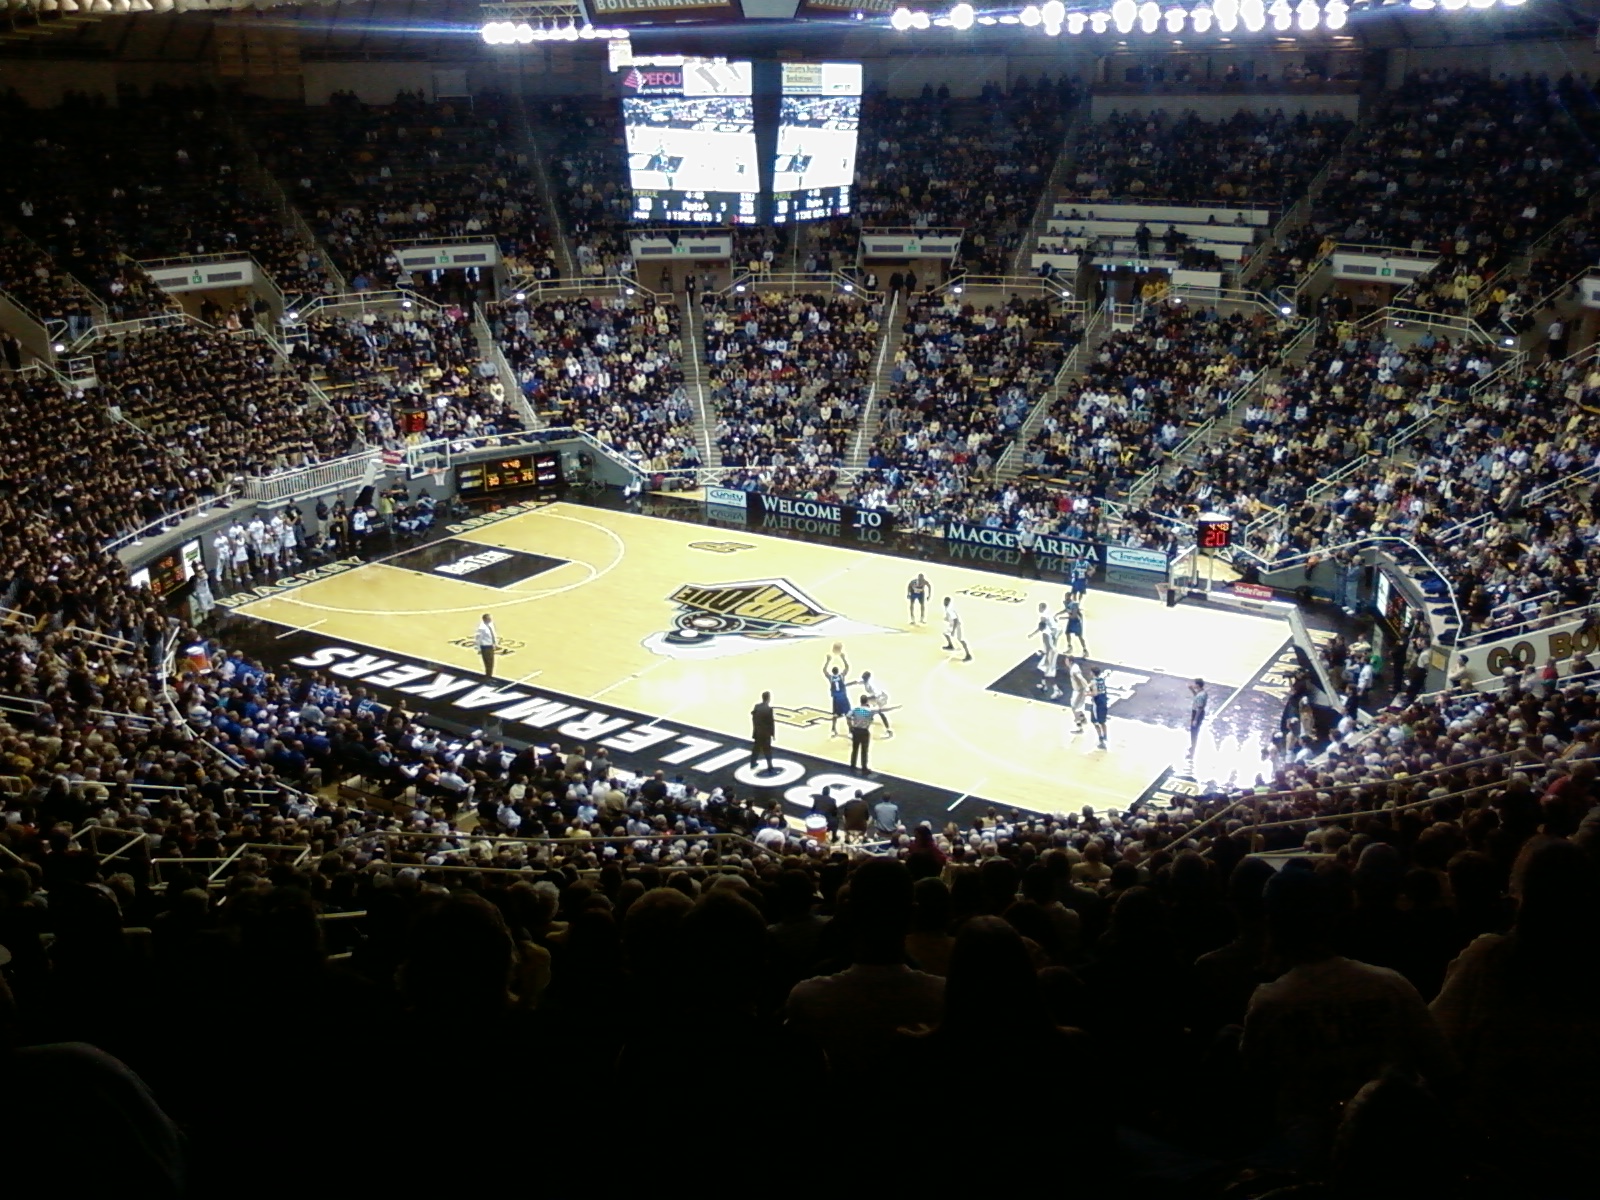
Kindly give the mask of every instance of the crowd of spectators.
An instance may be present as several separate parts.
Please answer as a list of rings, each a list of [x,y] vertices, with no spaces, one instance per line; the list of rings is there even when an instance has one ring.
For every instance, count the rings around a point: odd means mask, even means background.
[[[369,311],[353,316],[312,316],[306,323],[306,339],[293,345],[291,356],[305,381],[317,383],[329,398],[360,427],[368,444],[397,448],[409,438],[432,439],[487,436],[520,428],[523,424],[506,400],[505,387],[481,357],[471,319],[460,307],[433,308],[419,306],[387,314]]]
[[[1440,256],[1437,266],[1407,294],[1410,306],[1468,315],[1483,309],[1482,285],[1511,258],[1584,203],[1600,178],[1600,169],[1586,167],[1573,156],[1600,128],[1600,113],[1586,87],[1572,79],[1494,78],[1469,72],[1440,70],[1413,74],[1379,101],[1379,107],[1332,171],[1316,203],[1314,230],[1340,242],[1398,247]]]
[[[1159,109],[1149,113],[1115,113],[1086,127],[1073,152],[1073,169],[1065,199],[1089,201],[1254,204],[1283,209],[1294,203],[1352,130],[1353,123],[1338,113],[1265,114],[1240,111],[1227,121],[1206,121],[1190,110],[1176,117]]]
[[[0,223],[0,289],[41,322],[62,322],[74,339],[87,331],[93,323],[93,301],[80,283],[72,279],[51,258],[13,228]]]
[[[114,321],[146,316],[167,308],[170,303],[142,269],[124,253],[112,213],[127,201],[122,177],[109,173],[118,160],[99,131],[98,120],[116,120],[102,96],[88,98],[69,95],[47,124],[41,124],[30,108],[13,92],[0,103],[0,153],[8,167],[0,179],[0,210],[59,268],[93,290]],[[26,263],[26,268],[36,272],[38,263]]]
[[[137,263],[142,260],[225,253],[253,256],[287,297],[316,295],[333,289],[317,247],[298,238],[281,212],[246,184],[238,167],[239,155],[215,109],[215,98],[204,91],[155,88],[148,97],[124,96],[115,108],[76,98],[45,114],[11,104],[0,122],[0,146],[9,168],[0,186],[5,220],[16,222],[19,232],[0,223],[0,286],[41,319],[66,321],[72,338],[89,329],[95,305],[81,285],[90,284],[112,320],[146,316],[172,306]]]
[[[150,1087],[118,1099],[146,1116],[145,1137],[118,1142],[120,1172],[222,1177],[320,1060],[316,1045],[290,1038],[250,1089],[218,1106],[213,1055],[153,1019],[181,998],[285,1012],[358,1011],[363,1031],[472,1027],[493,1046],[441,1038],[409,1069],[412,1086],[481,1089],[520,1065],[560,1073],[570,1101],[589,1103],[658,1072],[659,1030],[637,1014],[686,1028],[718,1013],[718,1054],[785,1072],[771,1115],[799,1121],[839,1087],[869,1086],[918,1130],[939,1111],[929,1092],[989,1095],[1087,1071],[1101,1086],[1031,1093],[1030,1109],[1099,1140],[1080,1176],[1137,1194],[1208,1196],[1381,1177],[1385,1194],[1467,1195],[1467,1179],[1552,1196],[1593,1172],[1592,1103],[1572,1085],[1600,1042],[1590,997],[1600,905],[1595,859],[1600,697],[1584,682],[1512,676],[1500,693],[1461,692],[1385,711],[1365,734],[1341,724],[1327,759],[1291,755],[1258,797],[1201,795],[1160,811],[1039,815],[991,810],[967,826],[908,826],[889,797],[846,798],[841,818],[878,844],[872,856],[794,834],[769,801],[621,770],[601,748],[444,735],[350,683],[314,673],[278,673],[185,629],[171,717],[138,654],[95,651],[52,619],[63,592],[25,591],[40,631],[9,630],[5,686],[49,697],[44,713],[0,725],[10,791],[0,838],[17,861],[0,878],[0,929],[9,952],[5,1033],[26,1043],[86,1042],[129,1063]],[[138,598],[93,614],[143,648],[159,644],[166,629]],[[495,1107],[502,1120],[534,1119],[543,1101],[511,1090]],[[272,1190],[302,1163],[270,1161],[238,1187]],[[358,1105],[344,1119],[352,1137],[391,1121],[386,1108]],[[1435,1130],[1434,1155],[1392,1148],[1401,1118],[1407,1136]],[[371,1180],[390,1168],[368,1159],[322,1172]],[[31,1095],[30,1129],[64,1102],[48,1090]],[[848,1142],[840,1154],[869,1173],[879,1156]],[[989,1055],[996,1036],[1018,1043],[1016,1055]],[[1258,853],[1303,855],[1275,868]]]
[[[1371,506],[1347,502],[1335,487],[1324,504],[1308,499],[1311,492],[1338,470],[1349,472],[1348,488],[1360,488],[1397,447],[1394,435],[1424,419],[1439,418],[1472,400],[1472,390],[1496,369],[1498,355],[1471,341],[1460,342],[1426,333],[1407,348],[1389,340],[1382,331],[1363,333],[1346,320],[1323,325],[1303,365],[1288,365],[1242,413],[1242,422],[1226,436],[1206,443],[1193,463],[1175,463],[1156,483],[1150,506],[1167,515],[1186,518],[1201,510],[1227,511],[1244,518],[1260,514],[1261,523],[1252,528],[1253,548],[1269,559],[1326,545],[1331,515],[1348,510],[1349,529],[1371,527]]]
[[[350,453],[360,445],[356,426],[344,412],[314,402],[295,373],[265,341],[255,336],[215,331],[186,323],[131,333],[97,346],[95,355],[96,401],[137,426],[179,461],[204,466],[220,479],[273,473]]]
[[[496,240],[515,273],[556,275],[551,239],[526,157],[515,150],[508,135],[506,103],[497,93],[429,101],[418,94],[400,92],[389,106],[369,106],[349,95],[322,108],[271,106],[256,111],[252,128],[264,160],[308,218],[355,290],[393,286],[407,274],[393,255],[394,243],[411,239],[447,237]]]
[[[1393,704],[1368,731],[1287,706],[1273,774],[1253,795],[1206,794],[1127,812],[987,813],[966,826],[906,823],[883,794],[842,797],[842,823],[872,840],[874,853],[798,835],[774,798],[632,773],[595,745],[505,746],[490,732],[452,735],[334,675],[275,670],[228,646],[235,629],[182,627],[129,580],[104,543],[246,474],[344,452],[357,430],[341,408],[309,408],[299,382],[258,338],[177,325],[110,342],[96,357],[97,393],[10,371],[0,383],[9,441],[0,518],[8,616],[0,631],[0,859],[0,1127],[25,1148],[10,1177],[55,1176],[71,1150],[79,1187],[147,1194],[275,1194],[306,1181],[343,1188],[592,1175],[581,1154],[505,1152],[503,1130],[551,1129],[551,1102],[604,1130],[621,1097],[648,1095],[688,1061],[714,1064],[705,1095],[756,1082],[770,1127],[826,1140],[830,1162],[858,1182],[906,1175],[873,1122],[891,1113],[906,1144],[942,1136],[953,1108],[1021,1099],[1030,1121],[1081,1139],[1073,1183],[1133,1195],[1378,1197],[1583,1194],[1597,1167],[1595,963],[1600,956],[1600,701],[1588,658],[1512,671],[1494,689]],[[1557,361],[1473,390],[1497,365],[1486,351],[1427,335],[1409,348],[1331,321],[1309,354],[1246,409],[1243,434],[1162,482],[1153,508],[1281,506],[1284,545],[1392,527],[1430,535],[1476,577],[1468,608],[1595,579],[1594,513],[1568,499],[1527,510],[1529,493],[1598,453],[1585,411],[1600,377]],[[1072,324],[1043,299],[977,309],[933,296],[912,301],[866,489],[909,513],[1094,533],[1093,498],[1019,484],[977,489],[1073,343]],[[616,301],[517,302],[495,308],[492,327],[529,399],[656,468],[695,461],[676,307]],[[1164,307],[1103,347],[1083,388],[1051,414],[1050,450],[1064,455],[1070,421],[1159,448],[1255,367],[1272,327]],[[304,364],[353,389],[470,366],[460,314],[319,324]],[[710,310],[757,388],[788,378],[785,358],[873,317],[861,302],[757,298]],[[273,1152],[312,1093],[333,1095],[339,1153]],[[463,1106],[473,1161],[417,1137],[411,1096]],[[370,1063],[330,1074],[329,1036],[300,1029],[308,1015],[382,1056],[398,1103],[373,1098]],[[943,1182],[992,1187],[996,1156],[976,1142],[940,1159]],[[610,1165],[659,1171],[663,1138],[633,1127],[614,1136]],[[188,1012],[227,1014],[243,1031],[227,1048],[172,1023]],[[1352,460],[1375,464],[1325,506],[1305,502],[1317,479]],[[1469,541],[1442,536],[1447,522],[1486,514]],[[816,465],[834,438],[817,396]],[[1436,420],[1402,448],[1393,432],[1429,415]],[[815,360],[848,385],[860,363]],[[1071,781],[1040,807],[1073,809]]]
[[[584,276],[629,275],[633,266],[627,236],[632,210],[632,193],[628,178],[626,144],[621,114],[615,101],[590,102],[565,97],[542,105],[529,116],[550,145],[554,155],[547,167],[579,273]]]
[[[715,294],[703,298],[706,381],[717,412],[716,438],[722,466],[733,470],[732,481],[760,483],[764,490],[804,492],[821,474],[844,464],[868,399],[882,340],[883,303],[847,295],[753,293]]]
[[[963,231],[960,263],[978,274],[1008,274],[1010,258],[1027,228],[1062,142],[1069,109],[1080,99],[1078,86],[1064,78],[1054,84],[1042,77],[1036,86],[1021,78],[1009,93],[991,83],[977,100],[952,100],[947,87],[926,87],[918,99],[893,99],[882,93],[869,93],[863,100],[858,152],[855,214],[859,227],[958,228]]]
[[[703,461],[695,440],[693,412],[684,386],[681,310],[672,303],[635,302],[619,297],[512,301],[490,307],[491,328],[528,402],[554,424],[573,425],[586,431],[648,472],[699,467]]]
[[[1185,439],[1193,428],[1224,412],[1230,399],[1270,367],[1286,333],[1281,323],[1264,314],[1220,316],[1216,309],[1166,301],[1150,306],[1131,329],[1113,333],[1094,352],[1081,375],[1054,400],[1024,455],[1025,468],[1045,476],[1069,474],[1086,476],[1101,495],[1122,489]]]
[[[903,339],[895,351],[888,393],[880,398],[882,417],[857,491],[897,510],[903,524],[935,525],[949,517],[971,518],[992,509],[993,499],[977,485],[990,479],[999,457],[1012,445],[1030,408],[1049,386],[1080,333],[1076,315],[1062,312],[1050,297],[1014,297],[1002,304],[980,308],[962,302],[961,296],[929,293],[909,300],[902,327]]]

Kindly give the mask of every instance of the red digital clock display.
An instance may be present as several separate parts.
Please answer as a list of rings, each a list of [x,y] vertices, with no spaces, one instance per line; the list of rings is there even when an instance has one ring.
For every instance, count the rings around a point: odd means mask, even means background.
[[[1225,549],[1231,545],[1233,523],[1230,519],[1212,520],[1201,519],[1198,525],[1198,544],[1203,549]]]

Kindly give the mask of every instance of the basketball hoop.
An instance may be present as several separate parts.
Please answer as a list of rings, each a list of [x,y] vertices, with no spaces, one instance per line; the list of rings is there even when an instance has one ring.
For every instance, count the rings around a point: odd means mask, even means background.
[[[430,468],[428,473],[434,485],[440,485],[445,477],[446,472],[445,468],[439,467]]]

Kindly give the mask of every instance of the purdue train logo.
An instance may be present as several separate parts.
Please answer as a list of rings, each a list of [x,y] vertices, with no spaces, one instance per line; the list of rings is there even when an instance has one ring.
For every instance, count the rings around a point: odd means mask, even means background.
[[[781,641],[802,638],[841,637],[851,634],[892,632],[882,627],[852,621],[828,610],[784,578],[712,584],[685,584],[676,589],[667,599],[678,607],[672,629],[646,637],[644,645],[654,653],[677,658],[710,658],[750,652]]]
[[[496,651],[501,657],[509,656],[524,648],[526,643],[520,640],[502,637],[497,640]],[[449,640],[449,644],[466,649],[476,649],[476,638],[468,636]]]

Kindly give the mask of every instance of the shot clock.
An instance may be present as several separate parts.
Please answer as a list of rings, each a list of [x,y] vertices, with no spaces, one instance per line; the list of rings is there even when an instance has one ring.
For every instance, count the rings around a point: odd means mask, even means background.
[[[1200,549],[1214,551],[1225,549],[1231,546],[1233,531],[1233,519],[1229,516],[1217,513],[1204,513],[1197,518],[1197,544]]]

